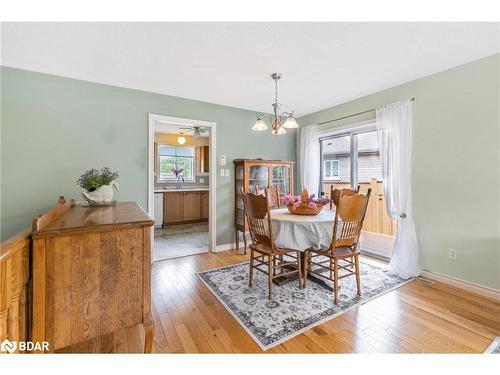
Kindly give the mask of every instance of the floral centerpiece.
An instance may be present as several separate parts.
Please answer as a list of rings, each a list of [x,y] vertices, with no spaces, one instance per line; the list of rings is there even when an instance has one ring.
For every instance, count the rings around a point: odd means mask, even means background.
[[[307,189],[304,189],[303,193],[299,196],[289,195],[282,196],[280,199],[282,204],[287,206],[288,210],[293,214],[302,215],[316,215],[320,213],[324,205],[330,203],[330,199],[325,197],[315,198],[315,194],[309,195]]]
[[[77,179],[77,184],[86,191],[82,193],[82,197],[90,203],[98,204],[111,202],[113,198],[113,187],[119,190],[117,182],[115,181],[119,176],[118,172],[111,172],[110,168],[104,167],[99,170],[93,169],[88,170]]]

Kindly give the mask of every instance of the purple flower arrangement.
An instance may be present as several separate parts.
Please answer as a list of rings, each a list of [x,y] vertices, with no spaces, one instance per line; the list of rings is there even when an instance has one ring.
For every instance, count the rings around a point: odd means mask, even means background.
[[[184,169],[185,168],[181,168],[176,165],[175,166],[171,168],[171,172],[174,173],[175,177],[177,177],[178,178],[182,173]]]
[[[330,199],[325,197],[315,198],[315,194],[308,195],[305,189],[301,196],[285,195],[280,198],[282,204],[286,206],[290,206],[291,205],[294,210],[299,207],[314,209],[318,209],[318,206],[322,206],[330,203]]]

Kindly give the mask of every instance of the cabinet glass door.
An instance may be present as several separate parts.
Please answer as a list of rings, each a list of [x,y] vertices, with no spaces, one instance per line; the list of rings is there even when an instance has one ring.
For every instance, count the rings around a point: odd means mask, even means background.
[[[272,186],[278,186],[279,188],[280,195],[286,195],[290,194],[290,167],[282,165],[276,165],[272,167]]]
[[[259,193],[265,188],[269,187],[269,167],[262,165],[255,165],[249,167],[249,174],[248,178],[249,184],[249,191],[255,193]]]
[[[241,192],[241,188],[244,187],[244,169],[242,164],[237,164],[235,170],[236,200],[235,205],[236,203],[236,224],[243,225],[244,223],[244,209],[242,197]]]

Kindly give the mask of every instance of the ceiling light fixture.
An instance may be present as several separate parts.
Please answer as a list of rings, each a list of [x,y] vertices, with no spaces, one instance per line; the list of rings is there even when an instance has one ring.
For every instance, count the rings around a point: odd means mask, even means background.
[[[275,82],[275,100],[273,104],[274,118],[271,126],[273,135],[281,135],[286,133],[286,128],[290,129],[299,127],[297,121],[293,115],[293,111],[289,112],[283,112],[279,115],[280,104],[278,101],[278,80],[282,77],[281,73],[272,73],[271,77]],[[252,128],[253,131],[263,131],[269,129],[265,121],[258,116]],[[281,117],[286,117],[285,123],[281,124]]]
[[[186,140],[186,138],[184,137],[182,132],[181,132],[178,137],[177,140],[178,144],[182,145],[185,144]]]

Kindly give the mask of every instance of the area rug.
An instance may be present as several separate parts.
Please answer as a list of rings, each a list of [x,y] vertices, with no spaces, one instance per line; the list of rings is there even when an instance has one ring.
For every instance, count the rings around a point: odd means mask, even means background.
[[[279,286],[273,284],[273,301],[268,301],[267,275],[257,271],[254,272],[254,281],[252,289],[248,287],[249,266],[248,262],[228,266],[196,273],[210,290],[263,350],[271,348],[315,326],[333,318],[405,284],[410,281],[386,273],[380,267],[361,261],[361,273],[362,297],[357,296],[356,289],[355,277],[348,277],[341,280],[340,285],[340,304],[334,305],[333,301],[333,292],[320,284],[309,280],[305,289],[298,289],[298,280],[291,280]]]
[[[500,354],[500,336],[499,336],[495,338],[495,339],[485,351],[484,353],[493,354]]]

